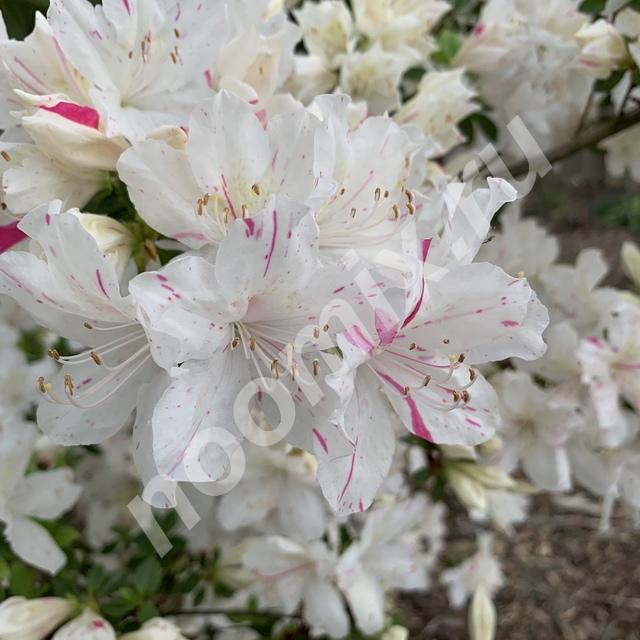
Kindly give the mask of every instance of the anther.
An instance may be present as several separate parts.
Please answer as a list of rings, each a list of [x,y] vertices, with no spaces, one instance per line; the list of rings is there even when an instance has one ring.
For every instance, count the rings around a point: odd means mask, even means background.
[[[410,388],[409,386],[405,386],[403,391],[403,395],[406,397],[408,397],[410,394]]]
[[[223,219],[225,226],[228,222],[230,211],[231,210],[227,207],[225,207],[223,211]]]
[[[354,218],[355,218],[356,212],[357,212],[356,208],[352,208],[350,214],[351,212],[351,217]]]
[[[64,377],[64,384],[65,390],[68,395],[73,395],[73,391],[74,387],[71,375],[67,374]]]
[[[469,376],[471,381],[474,382],[477,377],[477,371],[474,369],[470,369],[469,372]]]
[[[102,360],[100,356],[94,351],[90,351],[90,356],[97,366],[98,365],[102,365]]]
[[[273,360],[271,364],[271,371],[273,376],[277,379],[279,379],[279,365],[278,360]]]
[[[251,351],[254,351],[256,347],[256,338],[253,336],[251,336],[249,342],[249,347]]]
[[[88,329],[92,329],[95,327],[88,322],[84,322],[83,325],[83,326]]]
[[[385,190],[383,195],[386,200],[389,197],[390,193],[388,190]]]
[[[375,201],[379,201],[381,196],[381,190],[379,187],[375,189],[374,196]]]
[[[246,204],[242,204],[241,207],[241,215],[243,219],[246,218],[248,210],[248,206]]]
[[[417,344],[414,342],[412,342],[409,347],[409,350],[412,351],[416,349],[417,348]]]
[[[178,29],[177,27],[176,29],[175,27],[174,32],[176,38],[180,38],[181,35],[179,30]]]
[[[453,390],[452,393],[453,398],[455,402],[459,402],[461,398],[460,394],[457,390]]]
[[[55,349],[49,349],[47,352],[48,356],[57,361],[61,358],[59,352]]]
[[[346,190],[346,188],[344,187],[342,187],[339,192],[340,197],[341,196],[345,194]]]
[[[412,203],[408,203],[407,206],[407,208],[409,215],[414,215],[416,210],[414,205]]]
[[[400,210],[398,206],[394,204],[392,208],[393,215],[393,219],[397,221],[400,216]]]
[[[322,329],[323,329],[324,332],[328,332],[329,330],[329,325],[327,324],[325,324]]]
[[[405,191],[408,203],[413,203],[414,201],[414,195],[412,191],[408,190]]]
[[[465,354],[460,354],[458,358],[458,361],[459,363],[463,363],[464,362],[466,357]]]
[[[315,327],[313,332],[314,338],[318,339],[320,335],[320,329],[319,327]]]
[[[173,64],[177,64],[178,61],[177,58],[176,54],[172,51],[170,53],[170,57],[173,63]]]
[[[313,369],[313,375],[317,377],[319,373],[320,369],[320,363],[318,359],[314,359],[312,363]]]
[[[210,194],[208,193],[207,193],[202,197],[202,201],[205,206],[207,206],[209,202],[210,198]]]
[[[240,341],[239,337],[237,336],[236,336],[232,339],[231,344],[231,348],[234,349],[239,345]]]
[[[468,391],[467,390],[463,390],[462,393],[462,398],[465,403],[469,402],[470,398],[470,395]]]
[[[6,162],[10,162],[11,161],[11,157],[9,153],[5,150],[1,150],[0,154],[2,157]]]
[[[36,382],[39,392],[43,394],[46,394],[46,390],[45,377],[41,376],[37,378],[37,382]]]
[[[423,385],[424,387],[428,386],[432,379],[432,376],[428,375],[424,378]]]
[[[254,195],[260,196],[261,194],[261,189],[259,185],[258,184],[254,184],[253,186],[252,184],[252,191],[256,194]]]

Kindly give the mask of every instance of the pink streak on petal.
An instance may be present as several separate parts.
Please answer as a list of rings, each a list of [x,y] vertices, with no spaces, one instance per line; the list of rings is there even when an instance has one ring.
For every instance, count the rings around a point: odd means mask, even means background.
[[[19,220],[0,227],[0,254],[8,250],[28,236],[18,228]]]
[[[89,107],[85,107],[69,102],[60,102],[55,105],[50,107],[45,105],[39,107],[43,110],[54,113],[68,120],[98,130],[100,117],[97,111]]]
[[[501,322],[502,326],[509,328],[519,326],[519,322],[511,320],[505,320]]]
[[[96,277],[99,287],[101,291],[105,296],[105,297],[109,298],[109,296],[104,286],[100,270],[96,268]]]
[[[425,292],[425,283],[424,276],[422,276],[421,291],[417,302],[413,309],[407,317],[402,325],[402,328],[406,327],[417,315],[422,305]],[[424,264],[427,259],[432,240],[430,239],[422,239],[422,260]]]
[[[392,343],[398,334],[399,326],[395,319],[385,312],[381,310],[376,310],[374,315],[375,321],[375,327],[382,346],[386,346]]]
[[[355,463],[356,452],[355,449],[352,455],[349,472],[344,486],[338,499],[338,502],[342,500],[352,480],[354,471]],[[357,440],[356,443],[357,445]]]
[[[590,336],[585,339],[596,347],[600,349],[604,349],[606,345],[599,339],[595,337]]]
[[[204,73],[205,80],[209,88],[212,89],[214,88],[214,81],[213,76],[210,70],[208,68]]]
[[[357,348],[371,355],[374,350],[374,346],[363,334],[359,326],[353,325],[350,329],[344,332],[344,336],[348,342]]]
[[[129,0],[123,0],[123,3],[126,10],[129,16],[130,15],[131,17],[132,11],[131,13],[131,8]]]
[[[277,223],[277,213],[274,209],[272,213],[273,226],[273,230],[270,249],[266,259],[266,263],[264,272],[262,277],[266,277],[266,275],[270,266],[275,247],[278,226]]]
[[[433,442],[433,438],[424,422],[420,413],[414,400],[410,395],[406,396],[404,394],[404,388],[395,380],[375,369],[376,374],[390,385],[402,395],[402,399],[407,403],[410,411],[412,425],[411,430],[416,436],[420,437],[429,442]]]
[[[326,440],[322,434],[314,427],[312,430],[313,433],[325,453],[329,454],[328,447]]]
[[[476,421],[469,418],[466,418],[465,421],[469,424],[475,427],[481,428],[482,426],[481,424]]]

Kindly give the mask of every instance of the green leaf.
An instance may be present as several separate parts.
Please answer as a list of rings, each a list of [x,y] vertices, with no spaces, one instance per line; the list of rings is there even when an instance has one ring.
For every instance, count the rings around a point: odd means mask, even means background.
[[[606,6],[606,0],[584,0],[579,6],[579,11],[583,13],[594,15],[601,14],[604,10]]]
[[[15,595],[29,597],[33,597],[36,593],[34,582],[35,577],[33,569],[22,562],[17,561],[11,564],[10,572],[11,572],[9,584],[10,591]]]
[[[156,593],[160,587],[162,580],[162,569],[158,560],[154,557],[148,557],[136,567],[133,577],[133,581],[135,585],[141,593],[148,595]]]
[[[462,41],[459,35],[447,29],[443,29],[438,35],[437,39],[438,49],[431,57],[434,61],[449,67],[462,45]]]
[[[81,538],[80,532],[72,526],[67,524],[59,524],[53,529],[52,534],[55,540],[61,548],[65,549],[73,545],[78,540]]]
[[[432,474],[430,468],[426,467],[420,469],[413,474],[413,479],[417,482],[421,483],[425,482],[430,478]]]
[[[146,602],[138,608],[137,615],[139,622],[142,624],[155,617],[159,617],[159,612],[155,605],[150,602]]]

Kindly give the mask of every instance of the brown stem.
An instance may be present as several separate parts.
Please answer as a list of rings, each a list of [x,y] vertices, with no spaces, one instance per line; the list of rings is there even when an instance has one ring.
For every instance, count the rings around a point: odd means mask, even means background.
[[[582,150],[592,147],[607,138],[640,123],[640,108],[613,120],[600,124],[596,124],[586,129],[579,135],[545,153],[545,156],[549,163],[553,164],[569,157]],[[536,160],[525,159],[508,166],[509,174],[515,177],[523,176],[536,169]]]

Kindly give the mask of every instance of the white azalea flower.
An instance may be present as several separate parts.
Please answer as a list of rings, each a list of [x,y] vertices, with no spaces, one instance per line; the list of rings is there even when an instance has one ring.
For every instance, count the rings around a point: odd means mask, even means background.
[[[411,0],[399,2],[388,2],[384,0],[355,0],[353,4],[357,28],[371,40],[381,42],[385,49],[399,49],[403,47],[414,48],[418,54],[425,56],[429,53],[432,46],[428,34],[451,8],[450,4],[443,0]]]
[[[583,419],[579,412],[580,396],[567,396],[566,391],[560,388],[555,392],[545,390],[535,384],[529,374],[522,371],[506,371],[490,379],[499,393],[501,421],[500,433],[504,440],[504,446],[498,457],[491,459],[494,464],[499,463],[504,470],[513,471],[521,463],[526,475],[536,486],[548,491],[566,491],[571,488],[570,467],[567,445],[573,432],[582,427]]]
[[[504,579],[499,562],[492,552],[492,538],[491,534],[483,533],[478,538],[478,551],[472,556],[454,568],[444,571],[441,577],[441,581],[447,588],[449,601],[452,607],[457,608],[462,607],[466,602],[476,591],[479,587],[483,587],[490,597],[504,584]]]
[[[69,622],[58,630],[53,636],[52,640],[116,640],[116,636],[114,631],[109,622],[86,608],[85,611],[77,618]]]
[[[582,47],[578,59],[579,63],[596,78],[601,79],[607,78],[613,70],[624,63],[627,57],[627,51],[625,41],[615,27],[604,19],[599,19],[594,22],[581,28],[576,34],[576,38]]]
[[[343,599],[334,582],[337,557],[322,541],[315,541],[305,545],[280,536],[269,536],[253,542],[244,557],[244,563],[254,571],[263,588],[269,592],[275,591],[282,610],[286,613],[293,613],[302,602],[303,618],[318,634],[326,633],[333,638],[341,638],[347,635],[350,625]]]
[[[434,140],[438,148],[438,155],[443,155],[465,140],[456,125],[472,113],[478,110],[479,105],[472,101],[476,94],[464,79],[464,71],[460,70],[427,72],[420,81],[416,95],[402,105],[393,116],[395,121],[401,124],[412,124],[417,126]]]
[[[244,446],[248,458],[246,471],[239,485],[221,498],[217,516],[225,529],[233,531],[245,526],[256,525],[262,521],[271,513],[275,512],[282,531],[295,534],[301,539],[308,540],[318,539],[324,534],[326,525],[325,505],[315,483],[315,462],[311,455],[282,446],[267,448],[251,446]]]
[[[154,618],[143,625],[140,630],[120,636],[120,640],[186,640],[185,636],[183,636],[179,628],[170,622],[160,618]]]
[[[295,10],[294,14],[303,31],[304,43],[310,55],[319,57],[330,68],[334,67],[334,61],[338,55],[347,53],[348,45],[353,29],[353,22],[348,7],[340,0],[329,0],[319,3],[305,2],[301,9]]]
[[[136,405],[139,385],[153,375],[154,367],[144,332],[136,320],[136,309],[131,297],[121,295],[119,280],[112,262],[102,253],[95,240],[82,226],[77,216],[72,213],[60,211],[60,202],[54,202],[31,212],[19,225],[37,244],[41,257],[32,253],[13,251],[0,256],[0,290],[12,297],[41,322],[61,335],[91,347],[86,352],[66,357],[52,350],[49,355],[65,366],[51,382],[40,377],[36,385],[43,396],[38,412],[38,424],[54,442],[62,444],[91,444],[100,442],[117,432],[127,421]]]
[[[0,519],[5,525],[5,536],[15,554],[26,562],[52,574],[57,573],[66,562],[66,557],[46,529],[31,518],[54,520],[70,509],[77,501],[82,488],[73,483],[73,475],[69,469],[60,469],[24,475],[37,437],[37,431],[33,425],[14,418],[2,416],[2,439],[0,443]]]
[[[601,427],[607,429],[621,419],[621,408],[619,399],[624,398],[636,411],[640,411],[640,306],[631,303],[612,310],[610,321],[606,325],[606,338],[601,338],[596,335],[589,335],[582,342],[578,351],[578,357],[583,367],[583,381],[590,385],[591,394]]]
[[[74,606],[70,601],[60,598],[40,598],[29,600],[23,597],[10,597],[0,604],[0,636],[5,640],[43,640],[47,637],[65,620],[73,613]]]
[[[429,583],[428,573],[436,557],[422,550],[422,539],[429,525],[425,517],[429,510],[435,510],[441,518],[441,511],[421,494],[411,499],[397,504],[389,508],[379,508],[367,513],[363,529],[358,539],[352,543],[341,557],[337,569],[338,583],[346,598],[360,631],[366,635],[380,632],[384,626],[384,592],[389,588],[404,590],[425,590]]]

